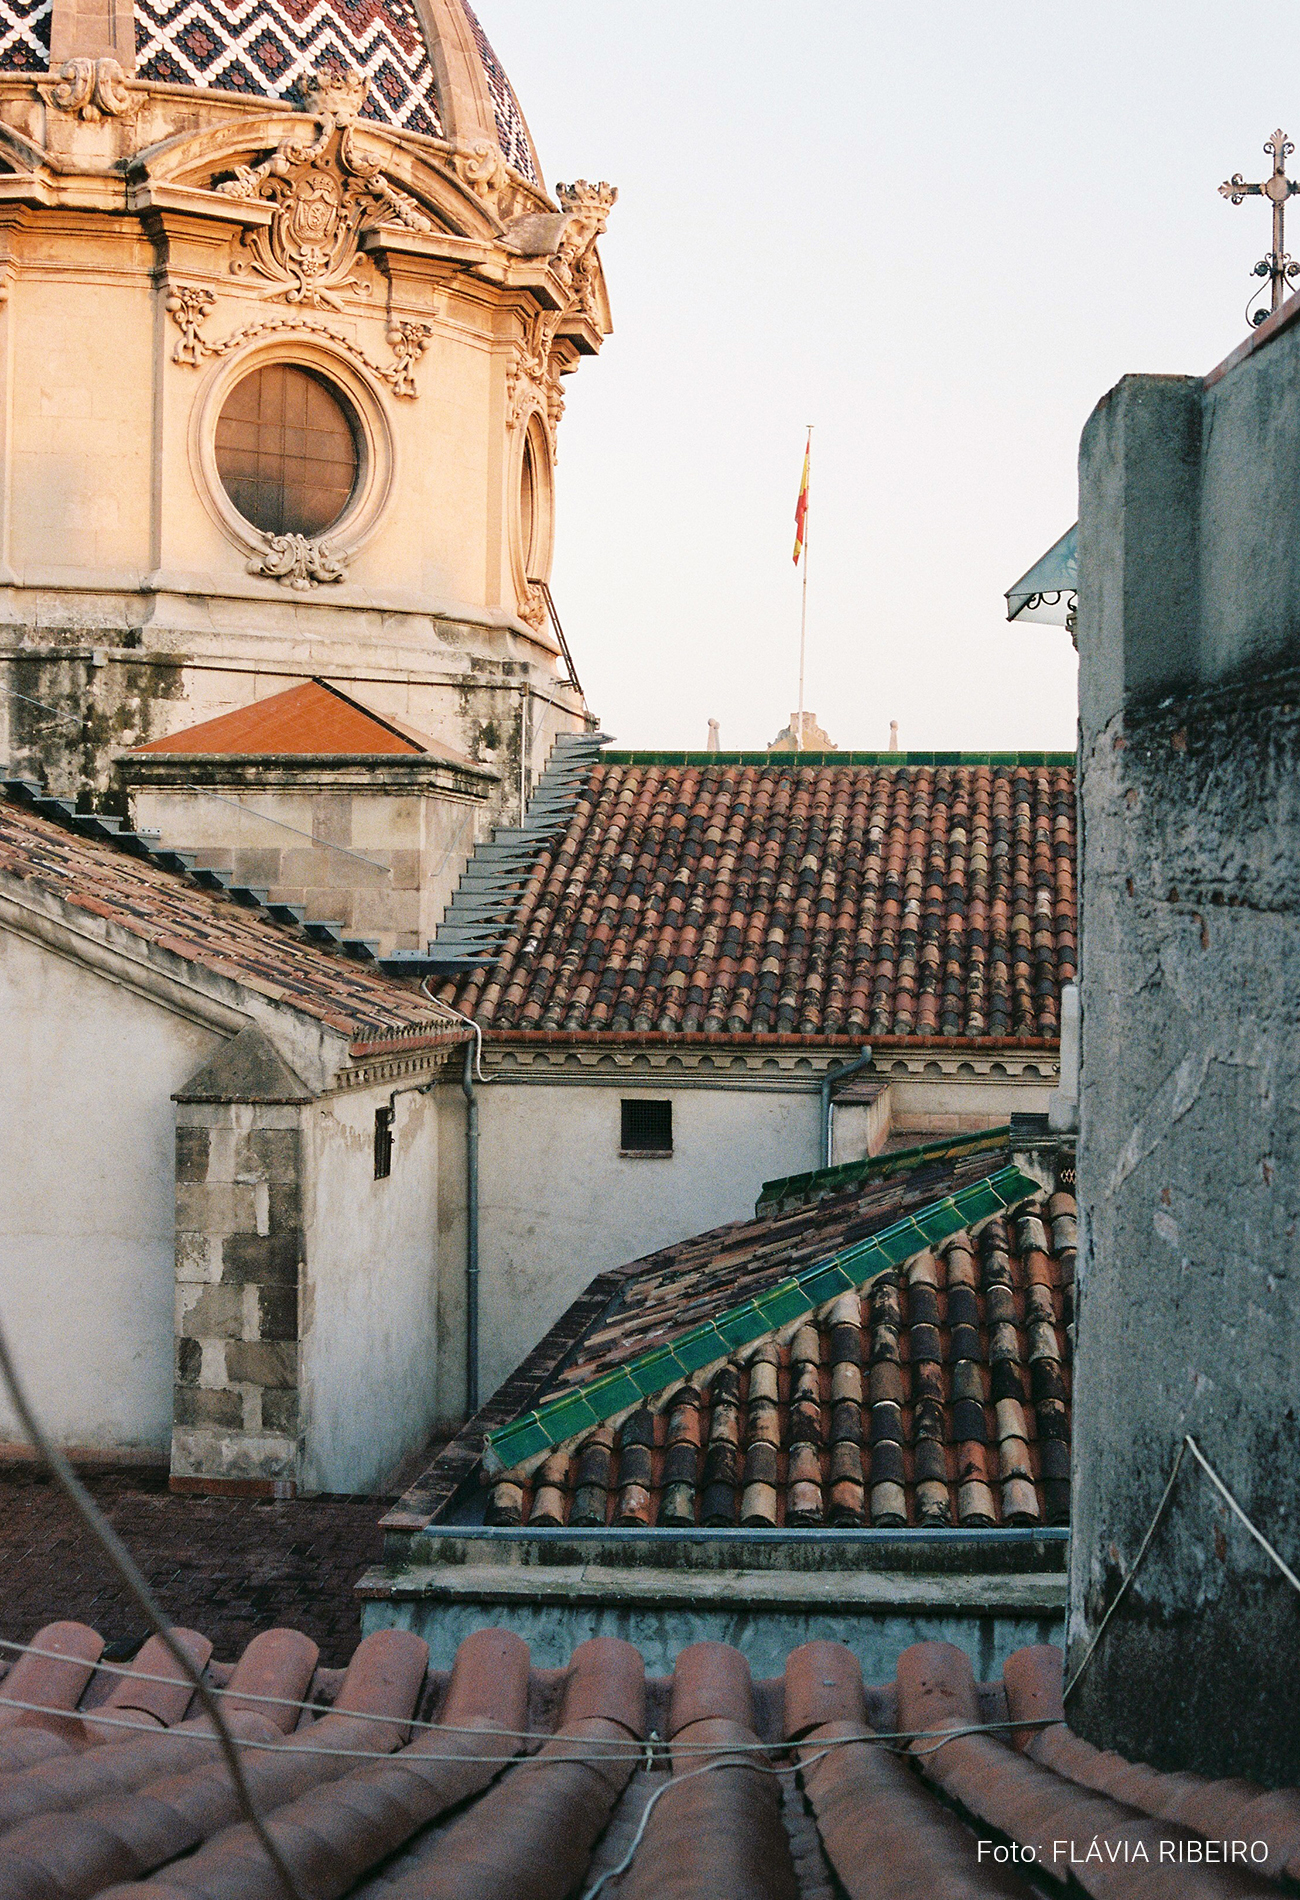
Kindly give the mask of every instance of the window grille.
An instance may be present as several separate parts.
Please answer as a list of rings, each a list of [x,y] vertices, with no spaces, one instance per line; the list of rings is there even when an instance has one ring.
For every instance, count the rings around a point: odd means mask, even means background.
[[[626,1153],[671,1153],[673,1148],[672,1102],[625,1098],[621,1103],[621,1150]]]
[[[374,1179],[379,1180],[390,1178],[391,1173],[393,1149],[393,1108],[389,1105],[375,1110],[374,1135]]]

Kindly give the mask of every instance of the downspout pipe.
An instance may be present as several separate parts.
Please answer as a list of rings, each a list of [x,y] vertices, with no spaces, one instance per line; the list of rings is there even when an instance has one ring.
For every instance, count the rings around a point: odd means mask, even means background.
[[[472,1418],[479,1409],[479,1109],[474,1079],[485,1085],[491,1078],[483,1074],[481,1063],[483,1040],[481,1025],[450,1005],[440,1002],[440,1006],[466,1024],[473,1034],[466,1043],[462,1082],[466,1105],[466,1392],[467,1418]],[[425,995],[436,1001],[430,994],[427,976],[419,985]]]
[[[474,1080],[476,1041],[466,1042],[462,1085],[466,1101],[466,1393],[467,1418],[473,1418],[479,1410],[479,1109]]]
[[[871,1065],[873,1048],[869,1045],[863,1045],[860,1055],[852,1061],[827,1070],[822,1079],[820,1087],[819,1170],[826,1170],[830,1165],[832,1100],[834,1092],[848,1079]]]

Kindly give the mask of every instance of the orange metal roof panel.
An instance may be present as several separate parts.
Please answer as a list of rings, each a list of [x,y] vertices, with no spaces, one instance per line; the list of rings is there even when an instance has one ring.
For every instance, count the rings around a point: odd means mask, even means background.
[[[135,748],[139,752],[174,754],[278,755],[417,754],[431,749],[331,686],[314,679],[253,704]]]

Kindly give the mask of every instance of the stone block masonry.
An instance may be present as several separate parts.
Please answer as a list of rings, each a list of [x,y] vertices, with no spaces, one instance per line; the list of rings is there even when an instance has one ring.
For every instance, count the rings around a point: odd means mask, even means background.
[[[300,1108],[292,1104],[181,1103],[176,1132],[176,1357],[172,1462],[173,1489],[214,1491],[227,1485],[253,1495],[292,1496],[297,1488],[302,1447],[299,1395],[300,1284],[305,1257],[302,1174],[304,1147]]]

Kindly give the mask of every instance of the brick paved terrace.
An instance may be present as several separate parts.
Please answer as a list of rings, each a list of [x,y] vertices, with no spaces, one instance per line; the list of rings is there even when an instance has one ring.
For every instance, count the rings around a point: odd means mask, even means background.
[[[346,1665],[360,1635],[359,1609],[352,1588],[361,1572],[380,1558],[378,1520],[392,1500],[377,1496],[317,1497],[282,1502],[172,1495],[162,1469],[81,1473],[92,1495],[129,1548],[167,1613],[179,1624],[200,1629],[212,1639],[218,1659],[234,1660],[258,1630],[290,1624],[315,1640],[324,1666]],[[105,1557],[56,1484],[29,1465],[0,1468],[0,1637],[28,1641],[40,1626],[59,1617],[84,1621],[129,1655],[148,1634],[143,1619],[117,1581]]]

